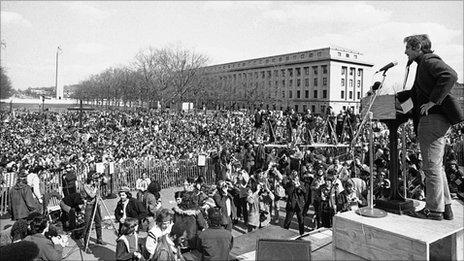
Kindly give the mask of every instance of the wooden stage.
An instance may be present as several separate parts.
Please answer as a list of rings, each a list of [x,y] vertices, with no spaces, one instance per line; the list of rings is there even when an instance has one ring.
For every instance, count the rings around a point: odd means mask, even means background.
[[[333,252],[335,260],[450,260],[464,260],[463,242],[464,236],[464,218],[463,203],[459,200],[453,200],[452,205],[454,220],[443,220],[439,221],[415,218],[405,215],[400,215],[388,213],[386,217],[378,218],[363,217],[353,212],[338,213],[334,218],[333,237]],[[426,203],[422,201],[414,201],[419,203],[416,210],[422,209]]]
[[[279,226],[269,226],[269,227],[239,236],[234,239],[234,246],[231,252],[231,260],[246,261],[251,260],[255,260],[256,256],[256,248],[257,240],[261,238],[270,239],[277,239],[300,240],[311,241],[311,260],[332,260],[332,229],[323,228],[304,234],[301,238],[295,230],[290,229],[290,231]]]

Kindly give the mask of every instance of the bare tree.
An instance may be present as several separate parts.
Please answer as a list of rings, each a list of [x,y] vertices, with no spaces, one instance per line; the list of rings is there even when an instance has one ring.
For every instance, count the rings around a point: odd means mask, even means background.
[[[147,50],[141,51],[136,55],[134,65],[137,71],[140,72],[148,90],[148,97],[153,101],[160,101],[162,104],[183,101],[184,95],[198,87],[203,73],[203,68],[208,60],[204,55],[198,54],[193,51],[181,48],[180,47],[156,49],[150,47]]]

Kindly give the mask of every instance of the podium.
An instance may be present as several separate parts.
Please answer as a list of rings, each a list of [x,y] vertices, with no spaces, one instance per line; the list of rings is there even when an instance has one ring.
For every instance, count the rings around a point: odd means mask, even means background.
[[[352,211],[336,214],[334,218],[332,246],[333,256],[333,260],[464,260],[464,247],[463,202],[456,200],[452,200],[452,206],[455,217],[452,221],[444,220],[440,221],[414,218],[407,215],[389,214],[385,217],[381,218],[369,218],[358,215]],[[418,209],[422,208],[426,202],[419,202]]]
[[[397,102],[395,95],[378,95],[376,98],[371,108],[371,112],[373,113],[373,119],[378,120],[386,124],[389,130],[390,167],[390,172],[389,177],[391,184],[391,189],[389,197],[385,200],[375,200],[374,203],[375,207],[392,213],[403,214],[414,209],[414,204],[412,200],[407,199],[402,195],[400,193],[398,185],[399,185],[398,178],[398,134],[397,130],[400,125],[408,120],[407,115],[397,112],[397,108],[399,108],[399,102]],[[363,110],[361,112],[362,115],[366,113],[365,109],[371,98],[370,96],[369,96],[361,100]]]

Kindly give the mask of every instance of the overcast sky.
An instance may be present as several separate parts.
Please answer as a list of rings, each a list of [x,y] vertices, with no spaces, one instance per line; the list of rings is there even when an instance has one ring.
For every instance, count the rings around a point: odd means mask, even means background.
[[[1,1],[1,40],[7,45],[1,48],[1,65],[5,67],[15,89],[43,86],[55,86],[55,53],[58,45],[64,50],[60,57],[59,70],[60,83],[65,85],[77,83],[108,68],[127,65],[132,62],[136,53],[151,46],[157,48],[172,45],[179,45],[205,55],[209,58],[209,65],[326,47],[334,45],[356,50],[364,54],[364,60],[374,64],[375,70],[392,61],[398,61],[399,65],[389,70],[384,92],[391,92],[391,85],[403,83],[405,60],[403,38],[410,34],[428,33],[432,41],[432,49],[457,71],[459,82],[463,82],[463,1],[362,1],[343,2],[339,1],[255,2],[220,1],[196,2],[175,1],[155,2],[90,1],[84,2],[53,1],[49,2]],[[368,75],[368,82],[378,79]],[[409,76],[409,83],[413,82],[413,76]]]

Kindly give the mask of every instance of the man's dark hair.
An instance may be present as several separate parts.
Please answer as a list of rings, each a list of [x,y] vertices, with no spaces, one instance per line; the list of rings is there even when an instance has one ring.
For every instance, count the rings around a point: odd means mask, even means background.
[[[13,225],[11,229],[10,235],[11,235],[13,241],[20,240],[21,240],[27,236],[28,232],[28,223],[27,221],[23,219],[18,219]]]
[[[198,207],[198,197],[195,192],[191,191],[185,191],[182,196],[182,200],[179,206],[182,210],[188,210],[197,209]]]
[[[26,241],[21,241],[19,242],[10,244],[5,246],[1,248],[0,255],[0,260],[19,261],[31,261],[38,257],[39,252],[39,248],[38,247],[34,242]]]
[[[30,225],[31,229],[34,233],[42,233],[45,229],[47,226],[48,222],[48,218],[42,215],[39,216],[34,218],[31,223]]]
[[[172,219],[173,214],[169,209],[163,208],[158,213],[155,220],[157,223],[161,223],[166,220],[168,219]]]
[[[208,209],[208,214],[209,226],[212,227],[220,227],[222,222],[222,214],[220,209],[216,207],[215,207]]]
[[[411,46],[411,47],[416,48],[420,46],[423,53],[433,53],[433,51],[431,49],[431,42],[428,35],[426,34],[419,34],[421,35],[416,35],[408,36],[404,38],[404,43]]]

